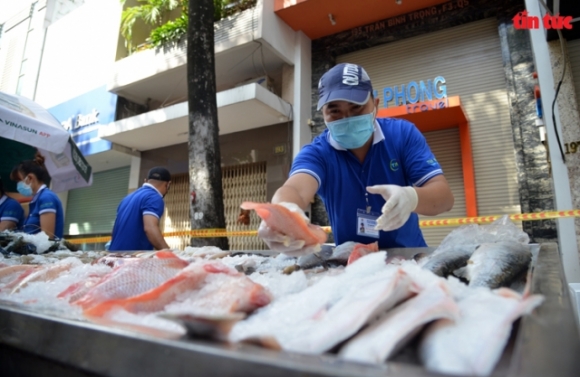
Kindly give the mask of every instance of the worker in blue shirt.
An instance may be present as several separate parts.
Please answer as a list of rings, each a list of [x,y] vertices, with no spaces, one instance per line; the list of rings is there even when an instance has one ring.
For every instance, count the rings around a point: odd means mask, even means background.
[[[29,204],[29,213],[23,224],[23,231],[30,234],[35,234],[42,231],[48,235],[49,239],[62,239],[64,228],[64,214],[62,204],[58,196],[48,188],[46,184],[50,178],[48,173],[44,165],[44,157],[38,153],[33,160],[26,160],[15,166],[11,173],[10,178],[17,183],[17,191],[22,195],[26,197],[33,197]]]
[[[118,206],[117,214],[112,233],[112,238],[108,251],[154,250],[169,249],[160,229],[160,220],[164,212],[164,203],[163,199],[169,190],[171,183],[171,176],[169,171],[162,167],[155,167],[150,170],[143,186],[124,198]]]
[[[413,124],[405,120],[390,118],[376,118],[379,99],[374,97],[370,78],[363,68],[355,64],[343,63],[335,66],[325,73],[319,81],[318,89],[319,95],[318,108],[322,113],[327,129],[299,152],[293,162],[288,180],[274,194],[272,202],[283,205],[305,217],[303,210],[313,201],[315,194],[320,196],[326,207],[336,244],[352,241],[363,243],[378,241],[379,248],[408,247],[422,247],[427,246],[419,227],[418,214],[433,216],[450,210],[455,200],[440,166],[423,136]],[[303,247],[304,241],[295,239],[275,231],[262,222],[257,233],[273,250],[295,256],[315,251],[312,247]]]
[[[18,230],[22,227],[24,219],[24,211],[22,207],[19,202],[12,198],[7,196],[5,191],[1,177],[0,178],[0,231],[9,230]]]

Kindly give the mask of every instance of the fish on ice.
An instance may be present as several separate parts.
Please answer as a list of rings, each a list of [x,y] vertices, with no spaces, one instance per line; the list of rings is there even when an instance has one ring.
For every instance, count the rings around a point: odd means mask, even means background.
[[[410,277],[405,271],[397,266],[385,264],[386,252],[376,252],[365,256],[345,268],[343,273],[324,277],[303,291],[284,296],[258,311],[250,317],[234,326],[229,339],[234,342],[250,342],[290,351],[318,354],[327,351],[356,333],[362,327],[381,313],[389,309],[414,294],[416,290]]]
[[[467,263],[465,274],[470,286],[474,287],[483,286],[493,289],[509,285],[520,275],[528,270],[532,259],[532,255],[528,246],[515,242],[498,242],[494,243],[484,243],[472,254]]]
[[[460,315],[456,320],[441,319],[428,326],[419,345],[419,356],[424,366],[430,371],[445,374],[460,375],[489,376],[499,360],[508,341],[511,331],[513,322],[523,315],[528,314],[544,301],[542,295],[521,295],[507,288],[503,288],[493,291],[483,287],[465,287],[462,293],[462,297],[458,303]]]
[[[242,312],[247,313],[251,312],[257,308],[268,304],[271,298],[268,292],[260,285],[255,283],[243,274],[228,266],[218,261],[198,261],[190,264],[174,276],[159,285],[139,294],[130,297],[113,299],[104,301],[85,310],[84,315],[88,317],[101,317],[114,308],[118,307],[133,313],[148,313],[162,311],[169,304],[173,302],[179,297],[180,301],[186,301],[188,296],[205,288],[211,292],[203,296],[198,295],[190,301],[191,308],[181,305],[182,313],[192,309],[196,314],[203,307],[224,313]],[[209,302],[201,302],[203,297]],[[211,289],[212,285],[216,289]]]
[[[321,250],[318,252],[301,256],[297,259],[297,265],[302,269],[307,269],[321,266],[327,268],[329,267],[344,266],[353,262],[362,256],[372,252],[378,251],[378,243],[364,244],[352,241],[348,241],[336,246],[334,246],[327,244],[322,245]]]
[[[456,245],[451,245],[445,248],[438,250],[437,249],[422,262],[423,268],[433,272],[437,275],[442,277],[446,277],[452,274],[456,270],[461,268],[466,265],[469,259],[472,255],[479,245],[473,244],[458,244]]]
[[[81,306],[83,310],[87,310],[106,301],[131,297],[140,294],[158,286],[177,274],[181,270],[186,267],[189,263],[179,258],[170,252],[157,252],[157,257],[153,258],[137,259],[114,268],[113,271],[103,277],[99,282],[86,292],[84,296],[75,302],[75,304]]]
[[[347,360],[368,363],[383,363],[419,330],[426,324],[434,320],[444,318],[455,320],[459,315],[459,310],[444,280],[439,280],[436,284],[428,286],[416,295],[387,312],[360,333],[346,343],[339,351],[339,357]]]

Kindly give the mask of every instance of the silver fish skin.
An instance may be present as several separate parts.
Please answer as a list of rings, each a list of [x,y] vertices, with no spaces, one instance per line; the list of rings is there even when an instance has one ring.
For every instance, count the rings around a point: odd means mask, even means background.
[[[388,312],[351,340],[339,350],[339,357],[348,360],[367,363],[382,363],[391,356],[405,342],[410,340],[412,335],[424,325],[434,320],[445,318],[452,320],[458,319],[459,309],[443,279],[435,284],[424,289],[416,296],[404,302]]]
[[[440,251],[436,250],[431,256],[429,256],[427,261],[423,263],[423,268],[428,270],[442,277],[446,277],[453,273],[456,270],[466,265],[469,259],[478,247],[480,245],[472,244],[470,245],[456,245],[447,247]]]
[[[494,291],[481,287],[475,288],[466,287],[467,291],[458,303],[460,314],[459,318],[455,321],[444,319],[438,320],[428,326],[419,344],[418,353],[422,363],[428,371],[449,375],[470,376],[489,376],[493,371],[502,354],[510,335],[513,322],[521,316],[529,313],[543,302],[544,297],[540,295],[522,296],[508,288],[504,288]]]
[[[509,285],[514,279],[529,268],[532,256],[528,246],[514,242],[499,242],[495,243],[486,243],[481,245],[473,254],[467,262],[466,273],[466,277],[469,281],[469,286],[474,287],[484,286],[493,289]]]
[[[322,266],[327,267],[340,265],[345,266],[357,242],[348,241],[337,246],[334,246],[323,244],[320,251],[315,253],[310,254],[299,257],[297,261],[298,266],[302,269],[307,269]]]
[[[315,253],[308,254],[298,257],[296,264],[302,269],[308,269],[323,266],[325,266],[327,262],[333,254],[334,247],[330,245],[323,244],[320,251]],[[345,259],[344,265],[346,265],[346,261]]]

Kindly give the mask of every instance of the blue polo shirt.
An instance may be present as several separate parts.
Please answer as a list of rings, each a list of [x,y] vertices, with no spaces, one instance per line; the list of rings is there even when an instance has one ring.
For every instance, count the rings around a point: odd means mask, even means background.
[[[294,160],[290,174],[305,173],[314,177],[319,185],[317,193],[323,200],[328,214],[336,244],[340,244],[349,241],[368,243],[376,241],[373,237],[357,235],[357,209],[366,210],[367,205],[366,196],[372,212],[379,216],[385,201],[381,195],[367,193],[366,186],[389,184],[420,187],[430,179],[444,173],[428,146],[424,137],[414,125],[406,120],[390,118],[376,119],[372,145],[362,164],[352,152],[341,147],[333,139],[327,129],[302,149]],[[410,247],[423,247],[427,246],[420,229],[417,214],[412,213],[408,221],[399,229],[387,232],[379,231],[379,248]]]
[[[35,234],[40,232],[40,215],[47,213],[55,213],[55,235],[48,234],[49,238],[57,237],[63,239],[64,221],[64,215],[62,205],[60,200],[56,194],[46,187],[46,185],[42,185],[29,204],[29,214],[24,223],[23,227],[23,231],[29,234]]]
[[[163,216],[164,208],[164,202],[161,193],[151,184],[145,183],[144,185],[124,198],[119,205],[117,211],[117,216],[113,227],[111,243],[109,247],[109,251],[153,250],[154,248],[148,239],[144,230],[143,215],[152,215],[159,219]]]
[[[24,218],[24,211],[22,207],[18,201],[5,195],[0,198],[0,221],[11,221],[16,223],[16,230],[21,229],[23,224]]]

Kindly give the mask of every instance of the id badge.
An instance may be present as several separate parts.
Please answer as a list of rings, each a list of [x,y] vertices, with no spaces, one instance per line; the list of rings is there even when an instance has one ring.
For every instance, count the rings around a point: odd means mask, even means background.
[[[377,220],[380,215],[376,213],[372,212],[367,213],[366,210],[358,209],[357,212],[357,235],[375,238],[379,238],[379,230],[375,230],[375,226],[377,225]]]

